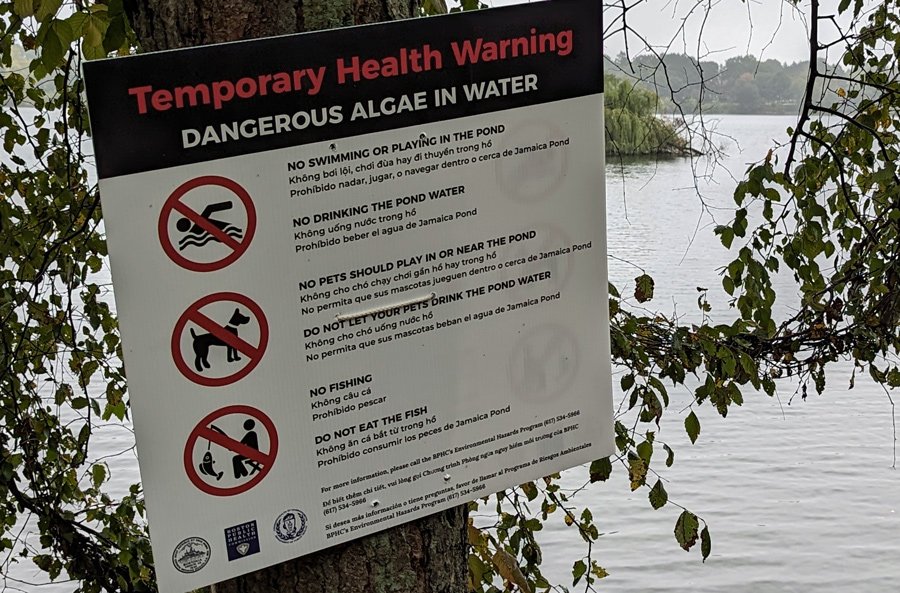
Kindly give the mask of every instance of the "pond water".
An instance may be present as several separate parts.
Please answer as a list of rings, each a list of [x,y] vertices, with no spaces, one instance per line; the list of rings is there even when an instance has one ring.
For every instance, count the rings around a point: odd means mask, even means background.
[[[692,401],[687,389],[672,393],[671,416],[658,435],[676,450],[676,465],[661,472],[670,498],[708,521],[714,548],[706,563],[701,563],[699,549],[687,554],[676,545],[672,529],[681,509],[670,504],[655,512],[648,504],[646,489],[631,493],[623,470],[607,484],[595,484],[577,494],[577,505],[590,507],[604,536],[597,542],[592,556],[611,574],[601,585],[601,591],[674,591],[750,593],[799,592],[838,593],[853,591],[873,593],[897,591],[900,572],[900,475],[893,467],[895,442],[891,403],[883,390],[858,374],[854,390],[848,389],[852,365],[840,363],[830,370],[825,394],[790,400],[797,385],[782,381],[775,399],[762,394],[745,395],[746,402],[722,420],[708,404],[696,409],[703,427],[697,444],[691,446],[678,413]],[[735,178],[785,136],[793,117],[751,116],[716,116],[718,142],[728,154],[709,179],[696,182],[688,161],[635,162],[607,168],[610,277],[625,292],[633,289],[633,280],[643,269],[657,280],[652,310],[696,319],[697,287],[709,287],[714,318],[730,318],[718,271],[732,259],[712,232],[713,221],[728,222]],[[558,519],[543,531],[545,569],[555,582],[571,585],[571,565],[586,552],[574,528],[566,528]],[[780,279],[780,310],[785,313],[796,300],[796,291],[788,278]],[[572,490],[584,485],[585,470],[564,473],[564,485]]]

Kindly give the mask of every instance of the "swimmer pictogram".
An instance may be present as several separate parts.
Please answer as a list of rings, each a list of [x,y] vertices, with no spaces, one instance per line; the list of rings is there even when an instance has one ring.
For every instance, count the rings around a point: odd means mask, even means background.
[[[209,175],[191,179],[175,189],[166,201],[160,213],[158,231],[161,246],[172,261],[181,267],[191,271],[206,272],[222,269],[240,258],[249,246],[255,233],[257,219],[254,205],[248,192],[238,183],[225,177]]]

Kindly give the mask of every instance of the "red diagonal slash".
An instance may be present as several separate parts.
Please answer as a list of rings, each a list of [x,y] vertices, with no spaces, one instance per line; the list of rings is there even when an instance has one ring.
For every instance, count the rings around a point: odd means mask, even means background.
[[[250,195],[242,186],[232,179],[213,175],[205,175],[188,180],[176,188],[169,196],[161,208],[157,224],[158,236],[162,249],[175,264],[187,270],[195,272],[210,272],[222,269],[238,260],[249,247],[255,233],[256,223],[256,212]],[[205,218],[184,201],[184,197],[188,192],[201,187],[213,187],[225,190],[238,199],[231,204],[243,206],[246,216],[246,222],[240,240],[228,235],[225,230],[218,228],[219,221]],[[219,259],[208,261],[190,259],[180,252],[173,242],[173,231],[170,224],[172,216],[180,216],[205,233],[203,237],[219,240],[228,253]],[[214,255],[202,250],[200,254]]]
[[[200,310],[196,310],[188,314],[188,320],[199,326],[203,329],[212,334],[223,342],[251,358],[255,359],[260,356],[259,349],[223,327],[199,311]]]
[[[278,452],[278,436],[276,428],[271,419],[262,411],[247,405],[230,405],[210,413],[197,423],[187,439],[183,454],[184,469],[188,479],[202,492],[215,496],[234,496],[250,490],[263,480],[275,464]],[[200,475],[195,455],[202,439],[216,444],[244,458],[246,463],[254,464],[255,468],[247,480],[230,487],[221,487],[207,481]],[[234,415],[249,416],[265,431],[268,443],[268,453],[264,453],[239,442],[212,427],[214,422],[221,418]]]
[[[231,438],[206,426],[198,428],[196,433],[198,437],[215,443],[237,454],[254,461],[264,466],[268,465],[271,461],[270,456]]]
[[[233,250],[238,250],[242,244],[214,225],[207,219],[203,217],[188,206],[179,200],[174,203],[172,208],[215,237]]]

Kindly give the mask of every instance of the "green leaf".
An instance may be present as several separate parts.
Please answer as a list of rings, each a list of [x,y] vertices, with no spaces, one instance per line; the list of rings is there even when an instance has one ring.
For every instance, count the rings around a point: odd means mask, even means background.
[[[608,457],[593,461],[590,466],[589,474],[591,482],[606,481],[611,476],[612,467],[610,459]]]
[[[477,585],[482,582],[486,573],[490,573],[489,567],[475,554],[469,554],[468,561],[469,572],[473,583]]]
[[[41,61],[48,70],[53,69],[62,63],[64,52],[63,43],[55,27],[49,27],[46,32],[41,48]]]
[[[443,0],[424,0],[422,6],[423,12],[427,15],[445,14],[448,12],[446,4]]]
[[[729,276],[725,276],[722,281],[723,287],[726,292],[730,295],[734,295],[735,286],[733,280]]]
[[[26,17],[33,16],[35,12],[33,0],[13,0],[13,12],[17,15],[24,18]]]
[[[665,463],[667,467],[671,467],[673,465],[675,456],[674,451],[667,444],[663,444],[663,447],[667,454],[667,457]]]
[[[103,36],[102,28],[104,23],[98,17],[91,15],[82,24],[85,45],[86,44],[93,48],[101,47]]]
[[[651,376],[648,381],[651,386],[658,392],[663,399],[665,406],[669,406],[669,398],[667,390],[664,384],[656,377]]]
[[[527,497],[529,501],[534,500],[538,495],[538,490],[534,482],[526,482],[528,483],[521,484],[520,487]]]
[[[668,500],[668,496],[661,480],[658,480],[649,493],[649,500],[653,509],[658,509],[666,505]]]
[[[75,33],[67,20],[61,19],[52,19],[50,27],[53,31],[55,31],[61,42],[66,49],[73,42],[76,37]]]
[[[636,283],[634,295],[636,300],[640,303],[644,303],[649,301],[653,298],[654,286],[654,282],[653,278],[646,274],[643,274],[635,278],[635,283]]]
[[[91,471],[93,484],[96,489],[102,484],[106,477],[106,469],[104,465],[98,463],[92,466]]]
[[[726,248],[730,249],[733,242],[734,236],[734,231],[729,227],[723,227],[716,228],[716,232],[720,235],[720,239],[722,243]]]
[[[587,571],[587,564],[582,560],[578,560],[573,564],[573,568],[572,572],[573,576],[573,586],[577,585],[581,578]]]
[[[695,443],[700,433],[700,423],[698,418],[692,410],[689,415],[685,418],[684,425],[687,433],[693,445]]]
[[[637,445],[636,450],[639,457],[644,461],[645,465],[649,465],[650,463],[653,452],[653,447],[651,443],[647,441],[644,441]]]
[[[676,522],[674,532],[677,542],[685,551],[689,551],[695,544],[698,538],[699,521],[695,515],[685,509],[681,514]]]
[[[709,556],[711,552],[711,540],[709,532],[707,527],[705,525],[700,534],[701,542],[701,550],[702,558],[704,562]]]
[[[89,18],[87,14],[83,12],[75,12],[66,19],[76,36],[81,36],[83,33],[83,28],[86,21]]]
[[[62,5],[62,0],[42,0],[39,5],[34,16],[40,21],[42,21],[48,18],[56,15]]]
[[[72,397],[73,393],[72,387],[68,384],[61,384],[55,393],[54,402],[57,406],[62,405],[68,398]]]
[[[126,40],[126,26],[124,16],[119,16],[110,20],[103,39],[103,49],[107,52],[112,52],[117,50],[125,44]]]

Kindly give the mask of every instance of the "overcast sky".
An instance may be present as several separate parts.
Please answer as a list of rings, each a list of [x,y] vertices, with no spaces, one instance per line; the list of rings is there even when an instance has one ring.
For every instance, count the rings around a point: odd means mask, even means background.
[[[804,15],[809,3],[801,2],[799,10],[785,0],[645,0],[628,15],[629,24],[661,49],[675,39],[671,52],[697,56],[701,28],[704,35],[698,52],[706,59],[723,62],[729,57],[748,53],[785,62],[792,62],[806,59],[809,50]],[[619,34],[608,40],[605,52],[613,57],[624,48],[623,35]],[[489,5],[496,6],[520,3],[516,0],[482,0]],[[610,7],[605,14],[607,21],[621,13]],[[678,33],[684,18],[688,18],[682,32]],[[699,7],[711,7],[707,18],[706,10]],[[605,0],[604,4],[615,5],[609,0]],[[632,48],[637,40],[631,40]]]

